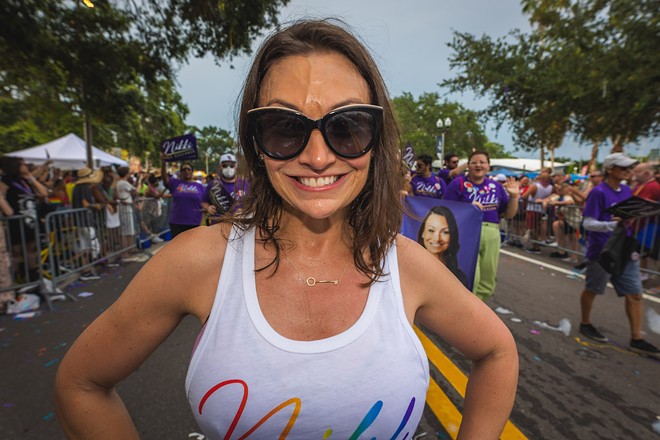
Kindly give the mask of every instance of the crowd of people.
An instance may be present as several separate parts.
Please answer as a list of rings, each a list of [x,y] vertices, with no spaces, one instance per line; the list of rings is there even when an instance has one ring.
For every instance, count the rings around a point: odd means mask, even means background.
[[[608,340],[591,323],[590,317],[594,298],[604,293],[608,281],[612,282],[618,295],[625,297],[625,307],[631,330],[630,349],[647,354],[659,354],[658,349],[643,339],[641,335],[643,282],[649,275],[639,270],[653,262],[656,266],[659,257],[658,216],[626,221],[609,213],[606,209],[633,196],[660,203],[660,183],[657,164],[638,162],[622,153],[613,153],[605,158],[602,172],[593,168],[585,179],[574,180],[563,172],[544,168],[535,176],[506,177],[502,173],[489,176],[490,162],[487,152],[473,151],[461,167],[458,155],[449,152],[444,159],[444,167],[435,174],[431,168],[431,156],[421,155],[417,158],[414,173],[404,173],[403,192],[411,196],[459,201],[473,204],[483,212],[483,220],[473,292],[483,300],[494,293],[500,243],[500,219],[512,219],[506,223],[509,245],[523,248],[527,253],[542,254],[541,246],[551,246],[549,257],[572,263],[577,271],[585,274],[586,284],[581,296],[581,334],[600,342]],[[458,235],[453,217],[447,208],[437,206],[422,221],[417,241],[445,264],[460,281],[465,276],[455,265],[455,260],[449,250],[457,245]],[[628,235],[637,237],[638,246],[629,257],[623,273],[610,274],[597,261],[616,226],[624,222]],[[586,254],[583,262],[578,262],[578,254]]]
[[[161,169],[134,173],[127,167],[59,173],[47,167],[30,167],[19,159],[4,157],[0,190],[0,213],[5,216],[19,214],[38,222],[47,209],[82,209],[102,211],[109,240],[129,249],[139,233],[158,243],[161,230],[169,229],[174,240],[145,265],[115,304],[86,329],[60,365],[56,383],[57,414],[67,436],[133,438],[138,434],[114,386],[137,368],[189,313],[202,325],[186,381],[186,391],[197,422],[210,437],[248,432],[268,410],[289,401],[305,408],[288,428],[296,439],[318,437],[326,430],[319,417],[330,418],[333,435],[348,438],[366,414],[383,412],[369,429],[370,439],[416,428],[430,379],[424,351],[411,326],[416,321],[458,348],[473,363],[460,433],[467,438],[497,438],[512,408],[517,378],[517,352],[510,332],[483,301],[494,295],[501,243],[502,218],[528,243],[510,237],[509,244],[524,246],[527,253],[541,253],[541,245],[558,244],[550,255],[576,264],[580,241],[586,246],[585,287],[581,295],[581,334],[597,341],[607,340],[591,322],[593,302],[611,280],[618,295],[623,296],[631,332],[630,349],[656,355],[659,349],[642,338],[642,281],[639,261],[632,255],[621,274],[608,273],[597,259],[616,226],[653,232],[658,224],[648,221],[634,223],[611,215],[606,208],[633,195],[659,202],[660,189],[655,168],[618,153],[606,157],[602,173],[593,169],[584,183],[577,184],[564,174],[545,169],[533,178],[490,175],[490,157],[486,151],[473,151],[462,166],[456,153],[444,156],[444,167],[435,173],[430,155],[417,156],[414,172],[391,173],[400,164],[397,128],[385,85],[367,49],[341,25],[325,21],[305,21],[275,32],[261,47],[246,79],[240,112],[239,141],[249,180],[238,177],[236,155],[223,154],[215,174],[205,182],[195,180],[193,163],[183,162],[176,173],[169,172],[164,155]],[[481,211],[480,239],[472,292],[467,277],[458,264],[458,226],[451,209],[437,205],[422,219],[416,242],[398,234],[402,219],[401,194],[469,204]],[[84,267],[107,251],[96,242],[91,219],[80,230],[80,249],[84,251]],[[0,288],[11,282],[11,249],[0,250]],[[19,230],[8,228],[12,243],[35,243],[29,221]],[[250,389],[251,402],[238,420],[224,409],[244,403]],[[641,243],[646,258],[658,258],[658,240]],[[364,381],[365,370],[353,366],[368,359],[370,380]],[[164,218],[162,199],[172,200],[168,218]],[[28,267],[37,272],[39,260],[32,254]],[[339,399],[348,400],[345,412],[333,404]],[[230,385],[240,385],[243,392],[222,392]],[[81,279],[98,278],[92,270],[84,270]],[[155,201],[148,209],[138,202],[145,197]]]
[[[161,243],[169,222],[173,232],[177,233],[178,214],[187,208],[181,197],[186,192],[181,185],[167,185],[178,178],[158,169],[144,171],[139,167],[109,166],[94,170],[86,167],[66,171],[53,166],[51,159],[37,166],[17,157],[5,156],[0,159],[0,287],[0,313],[5,312],[7,304],[26,292],[41,294],[39,285],[34,285],[44,268],[38,250],[49,246],[44,222],[50,212],[85,209],[89,211],[84,215],[71,217],[55,223],[54,227],[70,230],[75,226],[74,265],[58,260],[56,271],[73,271],[80,266],[79,277],[84,281],[99,279],[94,263],[99,261],[110,267],[133,261],[136,247],[147,241]],[[204,206],[210,220],[219,214],[230,209],[247,190],[247,184],[231,175],[225,170],[237,168],[234,154],[226,154],[218,168],[218,177],[211,176],[209,185],[196,184],[203,199],[199,204]],[[178,177],[183,182],[190,178],[190,164],[179,168]],[[197,208],[194,213],[197,226],[201,220],[201,211]],[[172,214],[169,209],[170,199],[175,201],[176,210]],[[58,243],[63,242],[64,233],[57,232]],[[12,287],[29,285],[19,289]]]
[[[189,313],[199,320],[201,331],[190,362],[185,388],[195,419],[208,438],[257,435],[263,438],[395,438],[412,436],[420,420],[429,383],[429,368],[423,348],[412,327],[415,320],[459,349],[472,363],[459,438],[499,438],[515,398],[518,358],[513,338],[503,322],[438,260],[417,243],[398,234],[402,221],[398,175],[391,172],[398,164],[398,130],[386,88],[369,51],[342,24],[329,20],[301,21],[273,33],[258,50],[243,89],[238,137],[250,187],[241,199],[246,183],[236,180],[233,189],[206,188],[213,200],[204,199],[204,190],[189,178],[193,167],[184,163],[179,177],[167,176],[165,182],[173,197],[172,229],[179,228],[176,238],[149,260],[116,302],[85,330],[60,363],[55,390],[58,417],[68,437],[137,438],[138,433],[114,386],[137,368]],[[232,184],[235,161],[225,156],[217,179]],[[209,227],[195,227],[202,212],[216,215],[220,209],[228,213]],[[227,203],[227,194],[240,198],[240,208]],[[237,416],[226,410],[241,407]]]

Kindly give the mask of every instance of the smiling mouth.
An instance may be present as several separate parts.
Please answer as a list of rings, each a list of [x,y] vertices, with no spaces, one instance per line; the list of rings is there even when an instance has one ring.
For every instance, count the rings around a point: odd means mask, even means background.
[[[334,176],[321,177],[317,178],[301,177],[297,177],[296,180],[304,186],[315,188],[318,188],[331,185],[337,181],[341,177],[334,174]]]

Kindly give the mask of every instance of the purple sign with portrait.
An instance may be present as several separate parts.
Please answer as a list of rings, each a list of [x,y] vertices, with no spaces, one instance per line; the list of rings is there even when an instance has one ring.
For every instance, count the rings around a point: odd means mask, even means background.
[[[192,133],[164,140],[160,145],[160,149],[165,156],[164,160],[167,162],[181,161],[186,160],[196,160],[198,156],[196,138]]]
[[[466,203],[425,197],[405,196],[405,207],[413,216],[404,215],[400,232],[407,237],[419,243],[442,261],[449,269],[468,289],[472,291],[479,246],[483,213],[472,204]]]

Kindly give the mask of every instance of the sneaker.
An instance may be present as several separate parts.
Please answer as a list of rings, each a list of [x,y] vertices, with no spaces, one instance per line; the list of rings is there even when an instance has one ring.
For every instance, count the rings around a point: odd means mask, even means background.
[[[580,324],[579,330],[581,334],[593,340],[601,342],[606,342],[609,340],[601,334],[592,324]]]
[[[582,261],[584,262],[578,264],[574,266],[574,269],[579,270],[581,270],[586,269],[586,265],[587,265],[586,261]]]
[[[558,243],[554,240],[545,240],[544,242],[546,246],[553,247],[557,247],[558,245]]]
[[[79,279],[84,281],[93,280],[97,280],[101,277],[91,272],[82,272]]]
[[[524,248],[525,252],[533,254],[541,254],[541,250],[540,249],[530,248]]]
[[[156,235],[154,235],[153,237],[152,235],[151,242],[154,243],[160,243],[164,241],[163,239]]]
[[[643,339],[635,340],[631,339],[630,342],[629,349],[634,352],[642,354],[651,355],[660,355],[660,350],[656,347]]]
[[[552,258],[557,258],[562,259],[567,258],[569,257],[567,252],[563,252],[555,251],[549,254],[551,255],[548,255]]]
[[[577,260],[574,256],[567,256],[563,258],[562,257],[561,261],[568,262],[568,263],[577,264],[578,261]]]

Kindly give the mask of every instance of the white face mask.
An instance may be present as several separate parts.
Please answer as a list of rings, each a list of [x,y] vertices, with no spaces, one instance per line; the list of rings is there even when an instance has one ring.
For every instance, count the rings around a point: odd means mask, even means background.
[[[234,177],[236,173],[236,168],[234,167],[223,167],[222,170],[222,174],[225,178],[230,179],[234,178]]]

